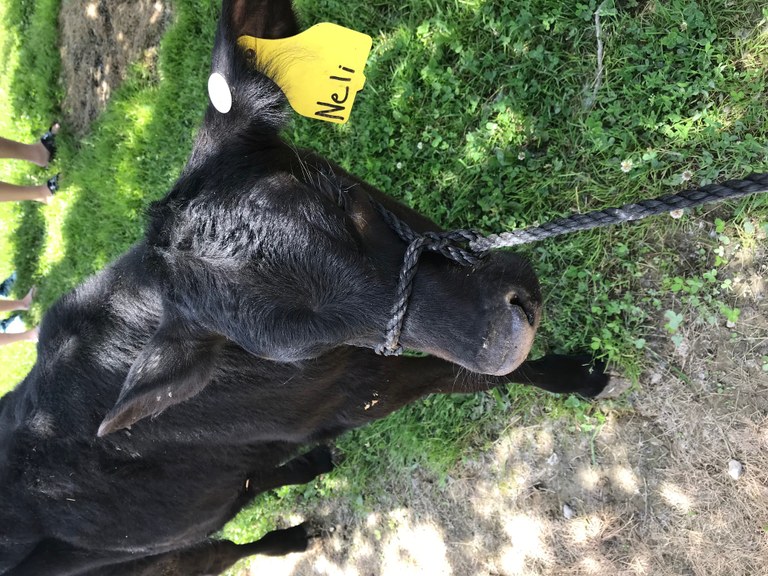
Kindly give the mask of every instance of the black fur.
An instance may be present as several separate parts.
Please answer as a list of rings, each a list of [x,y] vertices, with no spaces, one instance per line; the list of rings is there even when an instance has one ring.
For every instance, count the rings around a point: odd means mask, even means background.
[[[289,36],[298,30],[288,0],[225,2],[213,57],[213,70],[225,76],[233,92],[233,111],[220,115],[210,105],[186,169],[166,198],[152,206],[146,237],[124,256],[53,305],[42,321],[37,363],[25,380],[0,403],[0,575],[194,574],[221,571],[242,556],[255,553],[283,553],[304,549],[308,540],[303,527],[271,533],[264,540],[243,547],[207,540],[258,492],[286,484],[307,482],[333,467],[324,447],[296,457],[302,446],[326,441],[349,429],[375,420],[428,393],[483,390],[515,380],[559,392],[598,393],[608,380],[601,370],[588,372],[581,358],[557,357],[525,362],[538,321],[541,294],[530,264],[510,253],[495,254],[470,271],[434,255],[423,256],[401,340],[404,346],[433,355],[425,358],[381,358],[371,351],[383,338],[405,246],[381,219],[369,200],[374,197],[419,232],[438,226],[311,152],[294,149],[278,136],[287,113],[283,95],[271,79],[255,69],[233,43],[240,34],[268,37]],[[457,383],[458,365],[476,374]]]

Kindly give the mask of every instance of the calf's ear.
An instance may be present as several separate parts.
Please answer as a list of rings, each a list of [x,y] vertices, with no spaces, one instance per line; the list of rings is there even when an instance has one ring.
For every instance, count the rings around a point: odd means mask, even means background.
[[[199,393],[209,382],[214,361],[225,340],[221,336],[205,332],[174,318],[165,318],[158,330],[141,352],[131,368],[115,405],[105,417],[97,431],[100,437],[129,426],[148,416],[155,416],[167,408]]]

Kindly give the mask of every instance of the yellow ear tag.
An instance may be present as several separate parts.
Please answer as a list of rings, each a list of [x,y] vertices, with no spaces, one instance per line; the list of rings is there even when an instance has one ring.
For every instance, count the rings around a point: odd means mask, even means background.
[[[268,72],[275,71],[274,81],[280,86],[294,110],[303,116],[343,124],[348,120],[357,92],[363,89],[365,81],[363,70],[372,46],[372,39],[367,35],[332,23],[320,23],[293,37],[281,39],[262,39],[249,36],[241,36],[237,43],[249,53],[253,51],[253,56]]]

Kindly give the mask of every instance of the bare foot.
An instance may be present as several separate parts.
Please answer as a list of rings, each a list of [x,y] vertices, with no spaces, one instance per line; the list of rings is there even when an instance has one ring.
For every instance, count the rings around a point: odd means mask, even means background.
[[[34,199],[34,201],[44,204],[48,205],[53,197],[53,193],[51,193],[49,189],[44,185],[39,186],[39,193]]]
[[[21,310],[29,310],[36,292],[36,288],[34,285],[20,302],[22,306]]]
[[[39,339],[39,326],[37,326],[25,332],[25,340],[32,342],[37,342]]]

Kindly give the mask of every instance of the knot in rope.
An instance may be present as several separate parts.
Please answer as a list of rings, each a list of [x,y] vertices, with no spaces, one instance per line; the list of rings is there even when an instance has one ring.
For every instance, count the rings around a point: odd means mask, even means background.
[[[625,205],[617,208],[609,208],[557,219],[539,226],[484,236],[472,230],[459,230],[418,234],[391,212],[372,199],[373,205],[388,224],[408,246],[399,276],[396,302],[392,309],[392,315],[387,325],[385,341],[376,348],[377,353],[385,355],[399,355],[402,351],[399,340],[420,256],[424,250],[436,252],[463,266],[474,266],[491,250],[525,244],[568,233],[637,220],[651,216],[725,200],[742,198],[754,194],[768,191],[768,173],[750,174],[744,179],[730,180],[720,184],[714,184]]]
[[[404,222],[377,202],[371,200],[374,206],[383,218],[404,242],[408,243],[399,275],[396,298],[386,330],[385,341],[375,349],[378,354],[388,356],[399,355],[403,352],[399,340],[413,286],[413,280],[417,271],[420,257],[425,250],[438,253],[462,266],[475,266],[483,256],[485,252],[464,248],[483,237],[478,233],[468,230],[458,230],[443,232],[428,232],[418,234]]]

